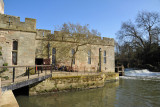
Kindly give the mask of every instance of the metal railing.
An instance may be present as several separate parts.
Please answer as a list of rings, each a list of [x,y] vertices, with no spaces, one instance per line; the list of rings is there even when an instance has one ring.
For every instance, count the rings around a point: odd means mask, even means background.
[[[17,79],[19,77],[23,77],[27,76],[29,80],[31,75],[35,75],[37,74],[38,76],[39,77],[42,72],[43,74],[43,70],[45,72],[44,75],[47,75],[47,73],[49,70],[51,75],[52,74],[53,68],[53,66],[51,65],[35,65],[33,66],[0,66],[0,71],[6,70],[5,72],[7,72],[7,70],[5,69],[9,69],[10,72],[12,72],[12,83],[14,83],[16,78],[16,69],[22,68],[24,69],[20,69],[19,72],[24,72],[22,74],[17,76]],[[32,74],[31,73],[30,71],[32,70]],[[21,70],[23,71],[20,71]]]
[[[74,76],[78,75],[76,76],[85,75],[89,75],[98,74],[99,72],[100,71],[96,70],[96,67],[92,67],[94,72],[89,71],[91,72],[86,71],[86,67],[82,68],[83,67],[79,68],[78,67],[78,66],[71,67],[69,66],[63,66],[47,65],[35,65],[31,66],[0,66],[0,74],[1,72],[1,71],[6,70],[5,72],[9,72],[5,74],[7,75],[5,76],[11,76],[7,79],[4,79],[3,81],[3,77],[1,77],[2,79],[2,84],[4,80],[6,83],[14,83],[17,78],[17,81],[23,81],[23,79],[26,80],[28,80],[32,78],[32,79],[34,78],[38,78],[40,76],[45,76],[51,74],[51,76],[54,71],[54,76],[64,76],[69,75]],[[80,68],[83,72],[79,72]],[[7,80],[8,82],[6,82]]]
[[[123,65],[121,66],[116,66],[115,68],[115,72],[118,72],[116,73],[120,72],[124,72],[124,66]]]

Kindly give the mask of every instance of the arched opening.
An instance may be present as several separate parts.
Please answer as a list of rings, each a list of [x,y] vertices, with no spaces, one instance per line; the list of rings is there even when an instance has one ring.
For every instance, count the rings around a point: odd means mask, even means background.
[[[18,49],[18,41],[13,41],[13,45],[12,54],[12,63],[13,65],[17,65],[17,61]]]

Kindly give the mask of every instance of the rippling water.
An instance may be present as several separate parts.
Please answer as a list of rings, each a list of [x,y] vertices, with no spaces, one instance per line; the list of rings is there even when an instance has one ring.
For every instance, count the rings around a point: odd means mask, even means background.
[[[146,72],[150,73],[152,72],[144,71],[137,71],[129,70],[131,71],[126,71],[126,74],[130,72],[130,74],[135,74],[133,75],[127,75],[123,77],[122,76],[118,82],[106,83],[105,87],[96,89],[87,90],[72,92],[67,92],[57,93],[45,95],[34,96],[30,97],[26,96],[18,96],[16,97],[20,107],[160,107],[160,83],[159,78],[156,78],[160,76],[158,73],[158,75],[139,75],[140,72],[146,73]],[[153,76],[155,76],[156,80],[155,80]],[[153,77],[148,79],[147,80],[148,77]]]

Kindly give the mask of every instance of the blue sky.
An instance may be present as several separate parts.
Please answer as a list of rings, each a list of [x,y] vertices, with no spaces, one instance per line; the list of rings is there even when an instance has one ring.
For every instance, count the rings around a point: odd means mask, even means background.
[[[102,37],[105,37],[116,38],[115,33],[120,29],[122,22],[127,21],[130,19],[133,20],[136,16],[139,11],[148,11],[159,12],[160,14],[160,0],[4,0],[5,4],[5,14],[17,16],[21,17],[21,21],[24,21],[25,17],[29,18],[33,18],[37,19],[37,28],[40,29],[46,29],[54,31],[54,26],[62,25],[65,22],[78,23],[82,25],[89,24],[91,29],[95,29],[99,31],[102,35]]]

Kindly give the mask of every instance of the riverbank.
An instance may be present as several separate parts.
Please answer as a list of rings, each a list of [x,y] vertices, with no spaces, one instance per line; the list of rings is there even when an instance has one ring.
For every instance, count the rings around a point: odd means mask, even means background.
[[[77,73],[73,74],[75,73],[66,74],[68,73],[62,74],[62,73],[60,74],[56,74],[52,75],[52,77],[46,80],[39,83],[34,84],[29,86],[29,94],[30,96],[35,95],[37,95],[52,92],[58,92],[74,90],[80,90],[96,88],[103,87],[106,81],[112,81],[119,80],[119,74],[115,73],[101,73],[83,74],[83,73],[78,75]]]
[[[17,107],[19,106],[16,100],[14,95],[16,95],[15,92],[18,92],[20,96],[21,95],[22,95],[28,91],[29,95],[30,96],[43,94],[59,92],[77,90],[94,89],[105,86],[106,81],[115,81],[119,80],[119,74],[117,73],[103,73],[105,72],[97,73],[66,73],[60,72],[56,73],[54,72],[51,77],[45,80],[35,84],[24,87],[22,89],[14,90],[13,92],[11,91],[5,91],[2,96],[2,93],[0,93],[0,95],[1,95],[0,105],[3,105],[3,107],[9,107],[7,106]]]
[[[160,81],[149,80],[129,79],[131,78],[125,79],[127,78],[124,79],[120,77],[119,81],[113,82],[106,82],[105,86],[101,88],[98,88],[80,91],[74,91],[53,93],[35,96],[17,96],[16,98],[20,106],[21,107],[159,107],[160,103],[159,99],[160,97]]]

